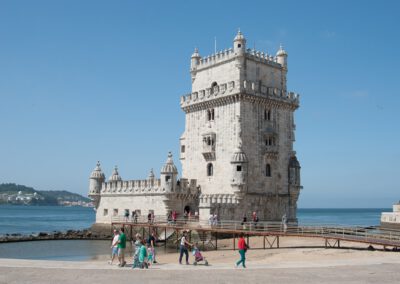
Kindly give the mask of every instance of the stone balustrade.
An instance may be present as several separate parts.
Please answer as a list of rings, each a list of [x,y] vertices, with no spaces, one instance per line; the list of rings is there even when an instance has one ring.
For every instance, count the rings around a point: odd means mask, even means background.
[[[222,204],[238,204],[240,200],[238,198],[235,194],[200,194],[199,197],[199,201],[200,207],[203,205]]]

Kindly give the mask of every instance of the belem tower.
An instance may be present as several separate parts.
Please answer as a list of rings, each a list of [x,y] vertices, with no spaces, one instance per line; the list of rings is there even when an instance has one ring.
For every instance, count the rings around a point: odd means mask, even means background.
[[[160,178],[156,178],[152,170],[147,178],[142,180],[122,180],[116,168],[107,182],[98,162],[90,177],[89,194],[96,208],[96,223],[110,223],[113,216],[119,216],[134,210],[139,214],[146,215],[151,212],[155,215],[166,215],[173,210],[182,215],[184,211],[198,214],[201,222],[207,220],[210,214],[217,213],[219,220],[242,220],[243,216],[249,218],[254,210],[262,221],[280,221],[285,213],[289,222],[296,222],[297,201],[302,187],[300,183],[300,165],[293,149],[295,138],[294,112],[299,106],[299,94],[287,91],[286,80],[288,70],[287,53],[281,46],[275,56],[262,52],[246,48],[246,39],[239,30],[233,41],[233,47],[202,58],[197,48],[191,57],[190,72],[192,83],[192,92],[180,98],[181,109],[185,112],[185,129],[180,139],[180,159],[183,174],[179,177],[171,152],[160,172]]]

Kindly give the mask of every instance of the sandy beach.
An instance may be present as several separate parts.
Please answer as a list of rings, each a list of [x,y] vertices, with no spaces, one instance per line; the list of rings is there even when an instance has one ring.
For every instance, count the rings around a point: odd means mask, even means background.
[[[88,261],[56,261],[38,260],[0,259],[0,283],[242,283],[323,283],[397,283],[400,276],[400,252],[395,252],[378,250],[374,251],[365,250],[366,245],[357,245],[349,243],[342,243],[343,248],[322,248],[322,240],[314,239],[303,239],[281,238],[281,249],[250,249],[247,254],[247,269],[235,268],[234,263],[238,258],[238,251],[229,250],[207,251],[203,253],[209,261],[210,266],[198,265],[178,265],[178,253],[161,254],[157,257],[159,263],[154,265],[147,270],[132,269],[128,267],[121,268],[116,265],[107,264],[106,258]],[[254,238],[252,242],[255,247],[262,240]],[[221,248],[232,241],[232,240],[221,241]],[[194,259],[190,255],[190,263]]]

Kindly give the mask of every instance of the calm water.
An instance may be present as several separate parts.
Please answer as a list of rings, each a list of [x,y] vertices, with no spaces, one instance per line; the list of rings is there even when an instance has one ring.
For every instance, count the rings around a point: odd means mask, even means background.
[[[95,220],[95,213],[92,208],[72,207],[34,206],[0,206],[0,234],[15,233],[28,234],[42,232],[63,231],[70,229],[81,229],[90,227]],[[109,241],[73,240],[58,240],[56,241],[41,241],[31,242],[9,243],[0,244],[0,258],[50,259],[55,260],[73,260],[106,259],[109,254]],[[361,225],[370,226],[379,225],[381,212],[390,212],[392,209],[298,209],[298,215],[299,223],[355,225]]]
[[[349,225],[354,225],[375,226],[380,224],[380,216],[382,212],[392,212],[392,208],[377,208],[359,209],[355,209],[349,208],[351,209],[298,209],[297,216],[300,224],[305,223],[310,224],[326,224]]]
[[[0,207],[0,235],[3,235],[7,233],[13,233],[28,234],[41,232],[64,231],[71,229],[82,229],[90,227],[95,222],[95,213],[93,208],[79,207],[44,206],[19,206],[5,205]]]

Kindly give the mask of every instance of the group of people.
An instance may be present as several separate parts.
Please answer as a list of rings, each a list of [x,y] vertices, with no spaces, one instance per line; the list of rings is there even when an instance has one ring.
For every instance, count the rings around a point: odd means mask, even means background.
[[[156,252],[155,247],[157,239],[155,231],[154,230],[146,241],[138,232],[135,236],[135,241],[132,239],[132,244],[135,249],[134,250],[132,264],[132,268],[136,268],[147,269],[151,264],[157,263],[156,258]],[[123,227],[118,230],[115,229],[111,247],[112,251],[111,259],[108,263],[112,265],[117,256],[119,267],[124,267],[126,264],[125,258],[126,240],[126,236]],[[188,236],[188,232],[184,231],[182,236],[180,239],[180,245],[179,264],[182,264],[183,255],[185,255],[185,263],[189,265],[189,250],[192,246],[195,259],[194,265],[197,261],[205,260],[196,245],[190,243]],[[244,269],[246,267],[245,263],[246,259],[245,255],[249,247],[244,238],[244,234],[242,233],[239,238],[238,243],[238,247],[240,258],[236,263],[237,268],[241,263]],[[207,260],[205,265],[208,265]]]
[[[155,246],[156,242],[156,235],[154,230],[146,241],[140,234],[135,234],[135,241],[132,240],[132,244],[135,249],[133,256],[132,268],[148,268],[152,264],[157,262],[155,258],[156,254]],[[113,231],[114,235],[111,246],[112,252],[111,259],[108,263],[112,265],[116,256],[118,259],[118,267],[124,267],[127,263],[125,259],[126,240],[126,236],[124,232],[124,228],[123,227],[118,230]]]
[[[214,214],[210,214],[208,221],[209,225],[212,226],[217,226],[218,222],[218,216],[215,212]]]
[[[111,246],[112,252],[111,259],[108,264],[113,264],[115,258],[117,257],[118,261],[118,266],[125,266],[126,263],[125,258],[126,240],[126,236],[124,232],[124,228],[123,227],[118,230],[114,229],[113,234],[114,234]]]

